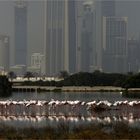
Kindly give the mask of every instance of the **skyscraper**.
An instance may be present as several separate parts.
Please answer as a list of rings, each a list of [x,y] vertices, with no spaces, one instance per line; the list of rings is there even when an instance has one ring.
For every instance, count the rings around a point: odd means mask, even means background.
[[[106,72],[121,73],[125,73],[127,70],[127,17],[104,17],[103,20],[103,59],[103,71]]]
[[[2,69],[4,71],[8,71],[9,69],[9,37],[4,35],[0,35],[0,69]]]
[[[18,65],[26,65],[27,63],[26,61],[27,57],[27,6],[26,2],[25,2],[21,0],[15,2],[15,64]]]
[[[94,5],[93,1],[85,1],[83,4],[83,15],[82,26],[81,31],[82,29],[81,38],[81,71],[90,72],[90,71],[94,71],[96,68],[96,19],[95,19],[96,17],[95,12]]]
[[[139,41],[133,38],[132,38],[128,40],[128,71],[131,72],[139,72],[140,61],[139,57],[140,47]]]
[[[81,70],[81,53],[82,39],[81,40],[82,29],[83,15],[83,1],[82,0],[80,1],[75,1],[76,5],[76,72],[80,72]]]
[[[115,16],[115,8],[116,10],[115,5],[115,0],[102,0],[101,3],[101,12],[102,16],[107,17]]]
[[[68,34],[69,38],[69,72],[71,73],[75,73],[76,71],[76,55],[77,57],[76,50],[76,4],[75,0],[68,0],[68,28],[69,36]]]
[[[102,39],[103,35],[102,37],[103,31],[103,17],[110,17],[115,16],[115,0],[95,0],[96,17],[96,38],[97,54],[97,69],[102,70],[102,63],[103,63],[102,61],[104,60],[103,55],[103,37]]]
[[[46,41],[45,57],[46,61],[46,71],[47,75],[52,76],[57,75],[59,72],[64,70],[69,71],[69,39],[68,13],[68,0],[62,1],[64,0],[57,0],[53,1],[53,0],[51,1],[46,1]]]
[[[80,71],[87,71],[85,72],[94,71],[96,68],[96,61],[97,63],[96,55],[97,57],[96,50],[96,17],[95,6],[95,2],[92,0],[85,0],[81,1],[76,1],[76,61],[77,69],[75,69],[79,72]]]

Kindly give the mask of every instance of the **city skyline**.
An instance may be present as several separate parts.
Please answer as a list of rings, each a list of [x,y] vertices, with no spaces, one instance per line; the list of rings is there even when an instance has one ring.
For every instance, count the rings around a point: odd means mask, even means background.
[[[23,62],[19,63],[16,63],[17,60],[19,61],[20,59],[15,58],[15,62],[14,57],[20,53],[16,53],[16,39],[22,44],[26,43],[28,48],[24,47],[25,51],[27,51],[26,56],[27,62],[27,66],[31,65],[30,60],[32,53],[39,53],[45,55],[46,70],[43,71],[49,75],[57,75],[61,71],[65,70],[72,73],[83,71],[91,72],[95,70],[103,70],[102,58],[103,56],[102,52],[104,44],[101,36],[102,32],[102,24],[103,20],[102,17],[107,16],[126,17],[128,18],[127,23],[128,23],[127,28],[127,40],[133,38],[138,41],[140,32],[139,25],[140,21],[138,17],[133,15],[137,15],[140,5],[140,1],[114,1],[98,1],[99,0],[77,1],[73,0],[71,1],[67,0],[65,1],[28,1],[27,7],[27,21],[23,22],[27,23],[27,34],[25,28],[23,29],[27,35],[27,43],[25,38],[23,43],[17,38],[21,35],[13,36],[16,35],[16,29],[19,27],[14,23],[16,22],[15,17],[15,1],[0,2],[0,11],[5,11],[6,7],[10,7],[6,10],[10,12],[5,13],[5,17],[0,24],[0,30],[1,34],[9,36],[10,40],[10,67],[19,64],[23,64]],[[84,11],[84,5],[88,5],[93,5],[90,12]],[[53,7],[51,10],[51,6],[45,8],[44,3],[49,3],[49,2],[59,6]],[[49,9],[55,13],[52,15],[52,19],[48,21]],[[130,65],[130,62],[126,62],[130,66],[126,67],[127,71],[133,70],[132,68],[132,64]],[[65,20],[60,20],[56,19],[58,15],[62,15]],[[53,31],[54,33],[49,34],[49,30]],[[49,37],[52,37],[50,44],[49,41]],[[53,48],[52,49],[49,54],[49,48]],[[61,8],[59,3],[63,3]],[[12,19],[11,22],[5,22],[9,20]],[[0,16],[1,18],[3,14],[1,12]],[[59,27],[61,27],[55,31],[54,30]],[[44,24],[46,24],[51,24],[48,26]],[[82,27],[84,23],[86,26]],[[131,8],[133,11],[128,10]],[[90,33],[90,29],[93,30]],[[56,36],[56,42],[54,42]],[[21,12],[16,12],[19,14]],[[64,14],[59,14],[62,12]],[[137,72],[139,69],[137,67]],[[59,23],[59,25],[55,23]],[[92,43],[88,42],[92,41]],[[23,50],[21,54],[23,54]]]

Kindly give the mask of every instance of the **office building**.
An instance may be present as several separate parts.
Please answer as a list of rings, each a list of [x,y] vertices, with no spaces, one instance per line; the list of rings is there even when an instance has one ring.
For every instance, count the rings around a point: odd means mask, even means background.
[[[95,1],[91,0],[84,0],[82,1],[76,1],[76,72],[84,71],[89,72],[91,72],[97,69],[97,60],[96,43],[96,16],[95,5]]]
[[[82,26],[81,31],[82,29],[81,36],[81,71],[88,72],[94,72],[92,71],[96,70],[96,18],[95,20],[96,16],[94,7],[94,3],[91,1],[87,1],[83,2],[83,11]]]
[[[80,72],[81,70],[81,53],[82,39],[81,40],[82,29],[83,15],[83,1],[75,1],[75,3],[76,9],[75,7],[76,13],[76,72]]]
[[[101,0],[101,13],[102,17],[108,17],[115,16],[115,8],[116,10],[115,5],[115,0]]]
[[[115,0],[95,0],[95,4],[96,16],[96,38],[97,54],[97,69],[102,71],[103,70],[102,67],[102,62],[104,58],[103,57],[103,42],[102,44],[103,37],[102,39],[103,35],[102,37],[103,31],[103,17],[110,17],[115,16]]]
[[[128,65],[127,69],[128,67],[128,72],[136,72],[134,73],[139,72],[140,60],[139,53],[140,49],[140,45],[138,40],[133,38],[132,38],[128,40],[128,57],[127,55],[128,61]]]
[[[69,32],[68,36],[69,46],[68,44],[69,48],[69,54],[68,52],[69,56],[69,72],[71,73],[75,73],[76,71],[76,55],[77,57],[76,50],[76,1],[74,0],[68,0],[68,32]]]
[[[103,70],[104,72],[119,73],[125,73],[127,70],[127,17],[104,17],[103,20],[103,59]]]
[[[5,72],[9,71],[9,37],[5,35],[0,35],[0,71],[7,71]]]
[[[44,55],[43,55],[39,53],[33,53],[31,57],[31,65],[30,69],[36,70],[35,69],[40,73],[38,74],[44,74],[44,69],[45,61],[44,63],[45,58],[44,60]]]
[[[27,63],[27,59],[26,61],[27,57],[27,2],[25,2],[21,0],[15,2],[15,64],[18,65],[26,65]]]
[[[62,1],[64,0],[58,0],[54,1],[45,1],[45,16],[46,22],[45,20],[46,28],[45,26],[46,33],[45,37],[46,37],[45,59],[46,63],[46,71],[47,75],[52,76],[58,75],[59,72],[64,70],[69,71],[69,43],[68,18],[68,0]]]

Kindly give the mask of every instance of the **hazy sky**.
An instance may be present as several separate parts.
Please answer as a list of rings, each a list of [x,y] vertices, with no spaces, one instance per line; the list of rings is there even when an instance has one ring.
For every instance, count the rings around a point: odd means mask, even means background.
[[[29,0],[28,3],[28,60],[29,62],[30,55],[31,53],[36,52],[43,52],[43,34],[44,34],[43,30],[44,24],[43,26],[44,18],[43,7],[44,5],[42,1],[43,0],[37,0],[31,1]],[[128,31],[129,37],[135,36],[139,36],[137,35],[140,34],[140,0],[120,0],[116,2],[116,12],[118,16],[127,16],[128,18],[128,25],[129,29]],[[5,34],[10,36],[10,46],[11,56],[10,54],[11,65],[13,64],[14,60],[14,3],[11,1],[4,0],[0,0],[0,34]]]

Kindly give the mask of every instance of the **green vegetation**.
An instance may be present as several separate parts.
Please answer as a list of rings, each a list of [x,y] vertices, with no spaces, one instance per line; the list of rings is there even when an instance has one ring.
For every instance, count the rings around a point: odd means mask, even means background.
[[[13,79],[17,77],[15,73],[12,71],[11,70],[8,74],[8,78],[12,81],[13,81]]]
[[[125,89],[132,88],[140,88],[140,73],[136,74],[129,73],[127,74],[109,73],[103,73],[98,71],[92,72],[94,73],[83,72],[75,73],[77,74],[68,75],[68,73],[64,71],[65,72],[61,72],[61,76],[59,76],[64,78],[64,80],[58,81],[45,81],[41,80],[35,81],[28,81],[30,80],[23,82],[19,84],[24,86],[28,85],[35,86],[54,86],[58,87],[67,86],[102,86],[113,86],[127,88]],[[33,76],[29,73],[27,73],[26,76],[28,78]]]
[[[65,78],[64,79],[68,77],[69,77],[69,73],[66,71],[60,71],[59,77],[61,78]]]
[[[6,97],[11,95],[12,93],[12,84],[9,82],[7,77],[5,76],[0,76],[0,97]]]
[[[17,128],[6,126],[2,124],[0,126],[0,139],[21,139],[19,140],[26,139],[41,139],[45,140],[58,139],[139,139],[140,137],[140,128],[129,127],[126,123],[117,123],[105,125],[106,124],[94,124],[80,125],[72,127],[71,127],[67,124],[62,123],[54,127],[49,126],[42,128],[32,128],[34,127],[26,128]]]
[[[121,86],[123,81],[125,80],[127,76],[122,74],[118,74],[104,73],[97,71],[96,71],[92,73],[83,72],[77,73],[70,76],[59,83],[60,84],[64,86]]]
[[[28,80],[28,82],[31,77],[35,77],[33,73],[28,71],[24,74],[24,78],[27,78]]]
[[[123,84],[122,87],[127,88],[140,88],[140,73],[133,75],[128,75],[127,78]]]

